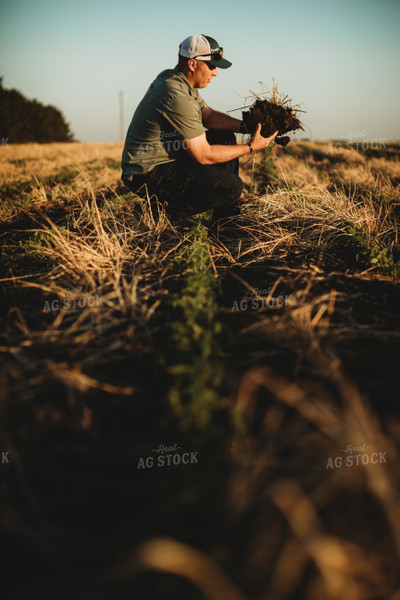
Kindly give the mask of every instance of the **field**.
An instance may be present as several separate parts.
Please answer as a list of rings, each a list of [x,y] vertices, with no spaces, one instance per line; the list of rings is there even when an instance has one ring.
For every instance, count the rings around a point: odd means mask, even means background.
[[[129,192],[119,180],[122,144],[83,144],[11,145],[0,149],[1,321],[1,524],[3,556],[2,588],[8,600],[126,600],[400,600],[400,418],[399,414],[400,358],[400,143],[369,144],[299,141],[240,165],[245,188],[242,214],[214,228],[207,213],[178,224],[170,223],[162,208]]]

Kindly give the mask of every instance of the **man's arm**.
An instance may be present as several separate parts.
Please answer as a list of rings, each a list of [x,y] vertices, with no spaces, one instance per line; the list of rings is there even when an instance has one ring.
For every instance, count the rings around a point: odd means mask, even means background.
[[[203,125],[209,129],[213,129],[224,130],[238,133],[242,132],[240,130],[241,120],[233,118],[226,114],[212,109],[206,105],[202,110],[202,121]]]
[[[196,161],[204,165],[208,165],[226,162],[247,154],[251,152],[250,148],[248,144],[223,145],[210,145],[207,140],[205,132],[201,135],[191,139],[184,140],[183,146],[191,157]],[[255,152],[268,146],[276,136],[278,131],[274,132],[270,137],[266,138],[260,136],[261,124],[258,124],[257,128],[250,141],[253,151]]]

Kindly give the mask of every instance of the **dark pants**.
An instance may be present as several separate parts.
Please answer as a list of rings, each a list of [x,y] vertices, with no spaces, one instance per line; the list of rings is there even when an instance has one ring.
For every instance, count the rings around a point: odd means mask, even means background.
[[[146,189],[150,196],[154,195],[165,205],[167,212],[172,216],[186,216],[214,209],[213,219],[216,219],[240,213],[239,199],[243,188],[243,183],[238,174],[239,170],[239,160],[235,159],[227,162],[213,165],[201,165],[187,155],[180,160],[156,166],[147,174],[133,176],[133,181],[123,181],[129,188],[140,196],[145,197]],[[217,130],[208,130],[206,134],[209,144],[236,144],[236,139],[234,133]]]

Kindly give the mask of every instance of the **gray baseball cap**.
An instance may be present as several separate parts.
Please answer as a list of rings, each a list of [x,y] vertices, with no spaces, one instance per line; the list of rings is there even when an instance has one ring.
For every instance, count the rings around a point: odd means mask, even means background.
[[[201,34],[195,34],[185,39],[179,46],[179,54],[184,57],[199,60],[206,62],[214,67],[225,69],[230,67],[233,63],[223,58],[223,49],[214,38]]]

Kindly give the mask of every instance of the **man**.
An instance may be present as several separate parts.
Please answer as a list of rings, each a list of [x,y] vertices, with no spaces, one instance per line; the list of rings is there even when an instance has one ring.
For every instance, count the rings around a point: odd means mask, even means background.
[[[122,157],[122,181],[131,189],[140,195],[148,193],[156,196],[166,207],[167,212],[173,217],[198,213],[214,208],[213,219],[240,213],[240,199],[243,183],[239,176],[239,158],[267,147],[277,134],[265,138],[260,135],[260,124],[248,143],[236,144],[235,132],[246,133],[244,122],[210,108],[201,97],[198,90],[206,87],[217,74],[217,68],[228,69],[232,63],[223,58],[223,49],[214,38],[197,33],[185,39],[179,46],[178,64],[175,68],[163,71],[153,82],[135,112],[128,130]]]

